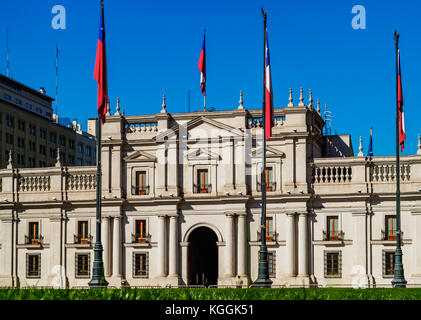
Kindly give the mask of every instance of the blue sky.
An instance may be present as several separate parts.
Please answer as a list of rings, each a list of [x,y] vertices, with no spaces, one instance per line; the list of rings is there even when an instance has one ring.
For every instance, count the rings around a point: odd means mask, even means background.
[[[238,104],[239,91],[243,89],[246,108],[260,108],[262,101],[262,22],[260,7],[270,9],[268,23],[275,107],[285,107],[288,102],[289,87],[293,88],[294,102],[298,103],[300,86],[304,88],[306,103],[309,89],[313,89],[314,99],[320,98],[322,105],[326,103],[333,114],[333,130],[341,134],[351,134],[355,152],[358,152],[359,135],[363,137],[364,152],[368,149],[369,127],[374,126],[374,155],[393,155],[395,151],[395,53],[393,33],[396,28],[401,32],[401,50],[407,138],[404,154],[415,154],[417,149],[417,137],[421,130],[418,107],[421,100],[420,80],[421,66],[421,26],[419,19],[421,4],[414,0],[390,1],[356,0],[338,0],[254,1],[249,0],[167,1],[105,0],[106,33],[111,109],[115,110],[117,95],[127,115],[159,113],[163,94],[167,95],[167,111],[172,112],[187,112],[188,90],[191,89],[191,110],[201,110],[203,105],[197,66],[203,37],[203,29],[207,28],[207,104],[218,110],[234,109]],[[78,119],[85,129],[87,119],[96,116],[96,83],[93,76],[99,21],[99,0],[60,0],[48,1],[19,0],[15,1],[2,1],[0,13],[0,72],[6,74],[6,28],[9,28],[10,72],[13,78],[34,88],[45,87],[50,96],[55,96],[55,48],[58,41],[61,49],[60,65],[59,115]],[[50,24],[54,16],[50,10],[57,4],[66,7],[66,30],[54,30]],[[366,10],[366,30],[354,30],[350,24],[354,16],[351,12],[353,5],[363,5]]]

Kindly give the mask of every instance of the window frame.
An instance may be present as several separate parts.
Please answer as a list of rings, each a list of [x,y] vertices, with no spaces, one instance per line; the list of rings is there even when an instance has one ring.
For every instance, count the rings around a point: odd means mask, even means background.
[[[26,278],[31,279],[40,279],[41,277],[41,253],[26,253]],[[34,274],[30,275],[30,257],[37,257],[38,261],[37,262],[37,274]]]
[[[396,215],[386,215],[385,218],[385,236],[386,240],[391,240],[396,241],[397,237],[397,231],[398,233],[397,226],[397,220]],[[390,230],[390,222],[392,222],[392,230]],[[396,228],[396,230],[393,230],[393,224],[395,224]],[[392,231],[392,233],[389,232]]]
[[[389,250],[384,250],[382,251],[383,273],[383,278],[393,278],[394,276],[394,265],[395,255],[395,251]],[[392,266],[392,270],[393,270],[392,274],[387,274],[387,256],[388,254],[392,254],[393,259]]]
[[[147,228],[147,219],[135,219],[134,228],[135,242],[138,243],[145,243],[147,240],[147,233],[148,235]],[[140,228],[139,229],[141,229],[140,233],[138,233],[138,226],[138,224]],[[143,233],[142,231],[143,229]]]
[[[268,265],[268,269],[269,277],[272,278],[276,278],[276,251],[268,251],[267,259]],[[272,263],[270,263],[270,261],[269,256],[272,255]],[[272,269],[272,272],[269,271]]]
[[[81,279],[86,278],[90,278],[91,274],[91,254],[88,252],[78,252],[76,253],[75,254],[75,278]],[[80,274],[79,265],[79,257],[81,257],[82,256],[87,256],[87,274]]]
[[[330,215],[326,216],[326,230],[327,240],[330,241],[339,241],[339,217],[338,215],[334,216],[333,215]],[[334,231],[333,235],[331,231],[332,225],[330,224],[330,220],[336,220],[336,231],[335,228],[335,223],[333,223],[333,233]]]
[[[324,250],[324,277],[327,278],[342,278],[342,251],[330,251],[326,250],[325,252]],[[336,274],[328,274],[328,255],[330,255],[331,254],[336,254],[338,255],[337,264],[338,262],[337,270],[338,268],[338,273]]]
[[[209,182],[210,175],[209,174],[209,168],[197,168],[196,173],[196,188],[195,193],[205,194],[210,192],[209,188],[211,184]]]
[[[268,241],[272,242],[274,238],[274,221],[273,217],[269,216],[270,217],[266,217],[265,226],[266,224],[266,241]],[[271,226],[271,232],[269,232],[269,226]]]
[[[132,277],[135,278],[139,278],[148,279],[149,277],[149,253],[147,252],[141,252],[135,251],[133,252],[132,261]],[[145,269],[147,270],[142,271],[146,274],[136,274],[137,272],[136,266],[137,260],[136,262],[137,256],[140,256],[143,255],[145,256]]]

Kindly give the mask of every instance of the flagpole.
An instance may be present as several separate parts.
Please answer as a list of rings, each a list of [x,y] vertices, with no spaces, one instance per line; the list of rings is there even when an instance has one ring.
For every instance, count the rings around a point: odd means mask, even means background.
[[[272,283],[269,277],[268,262],[268,255],[266,243],[266,179],[265,175],[266,163],[266,115],[265,109],[266,105],[266,93],[265,95],[266,88],[265,84],[266,66],[266,39],[267,17],[267,12],[265,13],[262,8],[264,26],[263,30],[264,34],[263,41],[263,100],[262,107],[263,127],[262,144],[263,152],[262,157],[261,180],[261,191],[262,195],[261,212],[261,244],[259,252],[258,279],[254,283],[256,287],[270,287]]]
[[[399,99],[399,81],[398,77],[399,73],[399,34],[395,30],[395,34],[394,38],[395,40],[396,58],[396,93],[397,97],[396,120],[396,225],[397,229],[396,248],[394,259],[394,278],[392,281],[392,285],[396,288],[405,288],[407,282],[404,277],[404,272],[402,260],[401,240],[400,205],[400,153],[399,146],[400,148],[399,115],[400,102]]]
[[[94,259],[93,266],[92,277],[88,284],[90,288],[107,287],[108,283],[105,279],[104,275],[103,252],[103,247],[101,241],[101,191],[102,187],[101,180],[102,173],[101,172],[101,129],[102,125],[99,113],[96,123],[96,134],[97,148],[96,155],[97,163],[96,186],[96,239],[94,247]],[[101,11],[102,27],[105,29],[104,23],[104,9],[103,0],[101,0]],[[105,30],[103,32],[103,41],[104,53],[105,51]],[[104,99],[103,106],[106,110],[107,106],[107,99]],[[104,69],[106,70],[106,61],[104,56]],[[105,77],[105,82],[107,81],[106,76],[106,71],[105,71],[103,76]]]
[[[204,47],[205,53],[204,51],[205,57],[205,69],[206,67],[206,29],[204,29]],[[206,95],[207,91],[206,84],[206,78],[205,81],[205,85],[204,102],[204,111],[206,111]]]

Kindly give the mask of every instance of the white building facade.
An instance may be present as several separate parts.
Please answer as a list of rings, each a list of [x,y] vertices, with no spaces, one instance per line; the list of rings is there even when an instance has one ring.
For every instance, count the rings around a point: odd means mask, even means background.
[[[103,247],[104,274],[110,286],[119,287],[125,282],[132,286],[235,285],[240,277],[244,285],[251,285],[257,278],[260,240],[262,148],[261,109],[245,110],[241,98],[239,107],[230,111],[214,111],[168,114],[165,104],[159,114],[136,116],[108,115],[102,130],[102,205],[101,238]],[[274,286],[289,285],[351,285],[356,283],[368,285],[390,285],[393,275],[393,256],[396,244],[395,189],[396,170],[394,157],[354,157],[349,139],[344,138],[330,148],[348,156],[324,158],[325,140],[323,133],[324,124],[319,108],[315,109],[310,98],[309,107],[303,103],[275,109],[275,124],[272,137],[267,143],[267,163],[264,173],[267,183],[267,239],[270,276]],[[10,164],[0,171],[0,285],[17,287],[38,286],[86,287],[92,275],[93,247],[95,240],[95,167],[64,167],[59,161],[54,168],[19,169]],[[401,213],[403,237],[402,246],[405,277],[409,284],[421,284],[421,225],[421,154],[401,157]]]

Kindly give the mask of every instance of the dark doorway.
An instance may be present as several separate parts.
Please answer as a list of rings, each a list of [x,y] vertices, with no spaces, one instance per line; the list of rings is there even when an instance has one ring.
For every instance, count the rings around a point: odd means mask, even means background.
[[[188,262],[189,270],[189,285],[203,285],[207,286],[212,285],[217,285],[218,273],[218,248],[216,243],[218,240],[214,231],[207,227],[199,227],[191,233],[188,240],[189,242]]]

